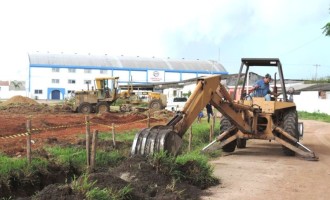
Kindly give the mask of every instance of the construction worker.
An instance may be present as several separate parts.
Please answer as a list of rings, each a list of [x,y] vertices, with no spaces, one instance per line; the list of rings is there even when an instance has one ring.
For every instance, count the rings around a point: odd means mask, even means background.
[[[271,91],[270,92],[270,88],[269,84],[272,79],[270,74],[267,73],[263,78],[263,79],[258,80],[250,91],[251,94],[249,95],[252,97],[265,97],[266,102],[271,100],[271,95],[278,96],[277,94]]]
[[[208,119],[207,117],[208,124],[209,123],[211,115],[212,117],[213,115],[213,111],[212,106],[209,102],[206,106],[207,114]]]

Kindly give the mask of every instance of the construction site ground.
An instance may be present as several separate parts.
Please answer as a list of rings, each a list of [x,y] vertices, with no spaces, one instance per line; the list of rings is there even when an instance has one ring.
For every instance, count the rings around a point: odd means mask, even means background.
[[[247,142],[247,148],[237,150],[232,153],[224,155],[209,162],[214,166],[214,175],[220,178],[221,184],[217,186],[209,188],[203,191],[201,198],[196,196],[196,199],[210,200],[221,199],[291,199],[329,199],[330,193],[330,123],[304,120],[304,138],[301,142],[315,152],[319,158],[319,161],[307,161],[298,156],[292,157],[284,156],[280,145],[273,141],[270,144],[268,141],[252,140]],[[42,130],[36,130],[36,134],[32,134],[32,148],[36,149],[56,139],[57,142],[63,142],[76,143],[80,135],[84,136],[85,130],[85,115],[70,112],[65,107],[51,108],[46,105],[40,108],[40,105],[28,104],[25,106],[10,106],[6,109],[0,110],[0,133],[1,139],[0,151],[12,156],[20,157],[25,155],[26,137],[17,134],[26,133],[26,121],[31,118],[32,128]],[[146,128],[146,115],[134,113],[129,114],[117,113],[108,113],[101,115],[91,114],[92,130],[95,129],[102,131],[111,131],[110,125],[114,122],[117,131]],[[152,124],[164,124],[168,116],[165,115],[160,118],[153,118]],[[3,136],[15,135],[15,138],[3,138]]]
[[[214,174],[221,179],[221,185],[210,188],[204,191],[206,194],[201,198],[204,200],[214,200],[218,199],[227,200],[256,200],[273,199],[292,200],[294,199],[307,200],[313,199],[318,200],[324,200],[329,199],[330,195],[330,123],[307,120],[300,120],[304,122],[304,138],[300,141],[306,146],[314,151],[319,158],[319,161],[307,161],[298,156],[292,157],[283,156],[281,145],[273,141],[271,143],[263,140],[251,140],[247,142],[247,148],[238,150],[232,153],[224,155],[221,157],[210,162],[214,167]]]

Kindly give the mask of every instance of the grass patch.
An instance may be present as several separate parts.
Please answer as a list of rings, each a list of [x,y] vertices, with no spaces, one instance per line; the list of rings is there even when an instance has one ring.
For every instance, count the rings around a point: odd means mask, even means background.
[[[316,112],[310,113],[303,111],[299,111],[298,114],[299,119],[313,120],[326,122],[330,122],[330,115],[329,115],[325,113],[318,113]]]
[[[156,169],[158,173],[162,173],[171,176],[173,180],[184,181],[196,186],[202,189],[218,184],[219,180],[213,176],[213,167],[208,164],[208,156],[204,155],[194,152],[183,154],[176,157],[169,155],[164,152],[155,153],[149,160],[149,161]]]
[[[110,187],[104,188],[102,189],[98,187],[94,187],[97,182],[98,181],[91,181],[89,180],[89,176],[87,174],[83,174],[79,179],[73,179],[75,180],[71,183],[71,187],[74,192],[77,193],[83,194],[85,196],[87,200],[91,200],[98,199],[96,200],[121,199],[130,199],[130,194],[131,196],[132,189],[129,185],[122,188],[118,190],[116,190]]]
[[[23,158],[12,158],[2,154],[0,154],[0,180],[7,180],[10,176],[14,175],[18,176],[20,174],[27,176],[31,174],[37,170],[46,170],[48,162],[44,159],[36,158],[32,160],[30,165],[28,165],[28,162],[26,158],[22,159]]]
[[[125,131],[121,132],[116,134],[115,137],[116,137],[116,141],[128,142],[132,142],[134,138],[136,133],[139,132],[139,129],[131,129],[133,130]],[[112,141],[112,133],[110,132],[106,132],[108,133],[100,133],[98,136],[100,140],[105,140]]]
[[[46,149],[49,153],[55,157],[54,159],[59,164],[65,167],[69,167],[73,166],[78,169],[82,171],[86,169],[86,152],[84,148],[72,147],[50,147]],[[119,162],[124,159],[124,158],[123,154],[122,156],[119,151],[115,151],[107,152],[100,150],[99,149],[96,153],[96,166],[100,167],[109,166],[114,166],[118,165]]]
[[[181,155],[176,158],[176,163],[180,173],[177,174],[178,178],[186,181],[203,189],[207,188],[207,187],[215,185],[219,183],[219,180],[215,177],[213,175],[213,168],[212,166],[208,164],[208,157],[195,151],[193,152]]]
[[[198,152],[200,152],[203,147],[210,143],[209,139],[210,131],[210,125],[204,117],[201,122],[202,123],[193,123],[192,126],[192,150]],[[183,137],[184,141],[182,147],[182,149],[183,153],[187,153],[189,136],[190,128],[185,134]],[[220,124],[218,119],[216,119],[214,131],[214,137],[215,137],[219,134]],[[220,151],[210,154],[211,157],[215,157],[218,156]]]

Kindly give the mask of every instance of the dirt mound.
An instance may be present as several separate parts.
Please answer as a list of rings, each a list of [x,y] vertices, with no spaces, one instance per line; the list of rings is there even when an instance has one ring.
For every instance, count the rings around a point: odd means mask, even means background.
[[[107,172],[91,173],[88,178],[90,182],[95,182],[94,186],[101,189],[108,188],[115,191],[128,186],[132,188],[131,199],[151,199],[149,200],[158,199],[168,200],[177,199],[197,199],[201,194],[202,190],[194,186],[187,183],[174,180],[169,176],[157,170],[148,162],[146,158],[138,157],[134,157],[126,160],[120,165]],[[51,197],[65,199],[78,199],[83,197],[78,193],[66,185],[50,185],[45,188],[35,196],[38,199],[55,199]]]
[[[92,122],[97,123],[105,123],[111,121],[111,123],[119,123],[126,122],[126,123],[139,121],[147,118],[145,115],[137,113],[131,113],[123,115],[122,113],[102,113],[102,114],[95,116],[91,119]]]
[[[15,96],[9,99],[1,104],[2,106],[6,106],[12,104],[25,104],[34,105],[38,105],[39,103],[34,100],[27,97],[25,97],[18,95],[19,96]]]

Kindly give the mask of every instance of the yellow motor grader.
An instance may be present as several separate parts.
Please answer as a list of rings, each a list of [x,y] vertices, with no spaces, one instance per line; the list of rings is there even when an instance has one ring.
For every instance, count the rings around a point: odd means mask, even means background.
[[[137,133],[133,142],[131,150],[131,155],[149,155],[159,151],[165,151],[175,155],[178,153],[182,143],[182,137],[195,120],[199,112],[205,108],[206,104],[210,102],[223,116],[220,122],[220,133],[215,140],[204,148],[203,151],[207,151],[211,149],[215,146],[222,148],[224,152],[233,152],[236,148],[245,148],[248,139],[274,140],[282,145],[284,154],[291,156],[298,154],[311,160],[319,160],[312,151],[300,143],[299,139],[303,132],[303,127],[298,122],[298,117],[295,103],[288,97],[288,93],[285,87],[281,61],[277,58],[242,58],[241,66],[238,77],[243,77],[243,69],[245,69],[245,75],[249,74],[249,68],[253,66],[273,67],[277,67],[281,88],[282,98],[272,97],[270,101],[266,101],[264,97],[260,97],[246,98],[245,88],[248,76],[245,76],[243,82],[238,78],[235,86],[233,98],[224,86],[220,83],[221,79],[220,75],[211,76],[198,79],[196,87],[186,103],[182,111],[177,112],[175,116],[165,125],[159,125],[149,128],[144,129]]]
[[[76,91],[74,95],[74,101],[73,110],[77,112],[86,114],[94,112],[99,113],[106,112],[110,112],[110,105],[116,101],[120,97],[118,93],[118,81],[119,77],[104,77],[100,78],[95,78],[95,89],[93,86],[91,90],[89,88],[85,91]]]

